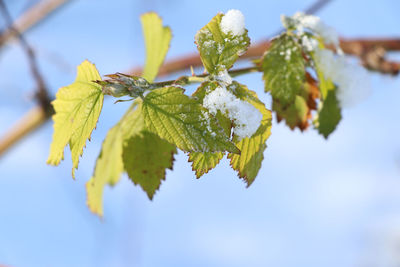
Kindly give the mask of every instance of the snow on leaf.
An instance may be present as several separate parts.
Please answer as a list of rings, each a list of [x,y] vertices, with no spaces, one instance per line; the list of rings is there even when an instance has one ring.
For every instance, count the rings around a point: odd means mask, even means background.
[[[75,81],[71,85],[60,88],[56,95],[56,99],[52,102],[55,112],[53,116],[54,128],[53,139],[50,148],[50,152],[47,163],[53,165],[58,165],[64,156],[64,148],[69,142],[73,164],[72,175],[74,178],[74,169],[78,168],[79,159],[88,138],[90,139],[91,133],[96,126],[102,108],[103,100],[103,95],[101,90],[101,86],[92,81],[102,80],[95,66],[87,60],[77,67],[77,76]]]
[[[230,33],[235,36],[239,36],[244,34],[245,32],[245,19],[243,14],[238,10],[234,9],[230,10],[222,17],[220,26],[223,33],[228,34]]]
[[[175,145],[183,151],[192,152],[222,152],[227,151],[235,153],[240,153],[240,152],[225,133],[221,126],[219,126],[217,120],[202,107],[198,101],[185,95],[182,88],[170,86],[153,90],[144,99],[142,108],[147,129],[169,142]]]
[[[237,92],[236,96],[247,101],[261,112],[263,116],[261,123],[257,130],[251,137],[247,137],[235,142],[236,146],[241,150],[241,155],[229,153],[228,156],[232,168],[238,172],[238,176],[246,181],[247,185],[250,186],[255,179],[261,166],[263,158],[263,153],[266,148],[266,141],[270,135],[271,131],[271,120],[272,118],[271,113],[260,100],[258,100],[256,93],[248,89],[243,85],[235,92]]]
[[[320,76],[324,75],[324,79],[332,81],[337,86],[337,90],[336,94],[341,107],[350,107],[356,105],[367,97],[371,91],[370,81],[367,70],[359,65],[349,62],[345,56],[341,55],[335,55],[332,51],[325,49],[317,49],[313,56],[317,71],[320,72]]]
[[[217,75],[221,71],[231,68],[234,63],[247,49],[250,43],[250,40],[248,36],[247,31],[244,27],[244,19],[236,12],[230,11],[225,15],[221,13],[217,14],[209,23],[197,32],[195,39],[203,64],[209,73]]]
[[[258,127],[262,119],[262,114],[251,104],[236,97],[231,91],[236,89],[236,87],[241,86],[236,82],[227,87],[220,85],[208,94],[206,94],[203,100],[203,106],[206,107],[214,116],[219,111],[231,120],[234,126],[233,129],[233,134],[238,138],[251,137]]]
[[[192,163],[192,170],[196,172],[196,177],[199,178],[210,170],[216,167],[224,155],[224,153],[218,152],[190,152],[188,161]],[[208,81],[201,84],[197,90],[193,93],[193,97],[199,100],[199,102],[203,102],[205,95],[216,89],[219,85],[219,83],[215,81]],[[231,135],[231,131],[232,125],[231,120],[218,111],[215,117],[217,120],[219,125],[221,125],[224,130],[226,135],[229,136]]]
[[[170,43],[172,36],[170,28],[162,25],[162,20],[155,12],[146,13],[141,16],[141,21],[145,39],[146,51],[146,61],[143,76],[147,81],[152,82],[157,75],[158,71],[164,60],[166,54],[169,48]]]
[[[271,45],[264,55],[262,63],[263,74],[263,78],[265,82],[265,92],[271,92],[273,99],[273,101],[278,100],[283,107],[293,104],[297,96],[303,88],[305,77],[305,61],[302,54],[301,48],[294,37],[284,33],[272,41]]]

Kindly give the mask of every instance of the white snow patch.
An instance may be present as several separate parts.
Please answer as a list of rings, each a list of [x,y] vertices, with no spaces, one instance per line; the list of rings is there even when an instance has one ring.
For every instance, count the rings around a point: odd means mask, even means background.
[[[251,137],[256,131],[260,125],[262,118],[262,114],[253,106],[249,103],[241,100],[237,98],[230,92],[224,87],[218,87],[210,93],[206,95],[203,101],[203,106],[209,110],[211,114],[215,115],[217,112],[219,110],[230,119],[234,122],[235,126],[232,132],[240,139],[247,137]]]
[[[368,73],[364,68],[357,64],[353,64],[348,61],[346,57],[342,56],[336,56],[332,51],[325,49],[316,49],[315,52],[316,63],[318,68],[324,73],[325,78],[330,79],[338,86],[337,97],[342,107],[350,107],[355,105],[364,100],[371,92],[371,87]]]
[[[222,31],[226,34],[231,33],[235,36],[243,35],[245,32],[245,20],[244,16],[241,11],[233,9],[231,10],[230,10],[222,17],[220,25]]]
[[[312,52],[310,51],[315,51],[318,47],[318,41],[305,35],[304,35],[301,40],[302,40],[302,45],[307,51]]]

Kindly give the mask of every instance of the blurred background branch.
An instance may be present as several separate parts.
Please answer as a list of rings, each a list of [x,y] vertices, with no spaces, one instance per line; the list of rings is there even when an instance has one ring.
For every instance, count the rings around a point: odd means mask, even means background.
[[[36,83],[37,88],[35,94],[36,98],[40,105],[46,113],[52,113],[51,108],[50,99],[46,85],[43,77],[41,73],[37,62],[36,55],[34,51],[23,35],[14,27],[13,20],[10,14],[4,1],[0,0],[0,11],[6,21],[8,25],[7,32],[13,33],[13,34],[19,41],[25,53],[26,53],[30,69],[32,76]]]
[[[38,66],[35,52],[26,40],[22,33],[25,32],[38,24],[59,8],[70,0],[43,0],[29,9],[14,21],[11,16],[4,1],[0,0],[0,10],[7,23],[7,28],[0,34],[0,48],[9,42],[15,39],[18,39],[27,56],[31,73],[36,83],[35,97],[39,105],[26,113],[1,139],[0,144],[0,156],[10,147],[29,133],[32,132],[45,122],[50,117],[53,112],[51,104],[51,97],[50,97],[43,77]]]
[[[360,58],[365,66],[374,71],[386,74],[390,74],[394,75],[398,74],[400,66],[400,62],[389,62],[384,56],[386,52],[400,51],[400,38],[387,38],[365,39],[346,39],[340,38],[340,46],[345,54],[356,56]],[[196,67],[201,66],[202,64],[201,60],[197,53],[186,55],[166,62],[161,68],[159,74],[161,76],[166,75],[186,69],[190,68],[191,66]],[[270,42],[269,40],[254,43],[240,59],[248,59],[260,57],[268,49]],[[385,51],[385,53],[381,53],[379,59],[379,64],[375,61],[369,61],[365,58],[378,49]],[[128,71],[132,74],[140,74],[142,70],[142,67],[136,67]]]
[[[42,22],[57,10],[65,4],[71,0],[43,0],[29,9],[13,22],[12,28],[9,28],[2,32],[0,36],[0,47],[19,36],[18,33],[23,33]]]

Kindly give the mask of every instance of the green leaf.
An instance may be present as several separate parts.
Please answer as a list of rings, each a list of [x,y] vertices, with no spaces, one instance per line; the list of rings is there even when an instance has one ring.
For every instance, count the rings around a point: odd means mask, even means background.
[[[230,140],[216,120],[198,101],[185,95],[182,88],[170,86],[153,90],[144,98],[143,105],[143,109],[144,119],[148,130],[158,135],[167,141],[175,145],[183,151],[192,152],[222,152],[227,151],[235,153],[241,153]]]
[[[281,104],[278,100],[274,100],[272,105],[272,109],[276,112],[278,122],[285,119],[285,123],[293,130],[296,126],[302,131],[308,128],[310,120],[312,116],[311,111],[317,109],[317,104],[315,100],[319,98],[320,94],[317,82],[306,72],[306,81],[303,88],[296,97],[294,103],[285,106]]]
[[[87,204],[90,210],[100,216],[103,216],[103,194],[104,186],[108,184],[113,185],[117,183],[124,169],[122,158],[122,150],[123,136],[121,127],[121,123],[119,123],[110,129],[103,143],[101,152],[96,162],[95,170],[93,175],[86,185],[87,193]]]
[[[145,13],[145,14],[141,16],[141,21],[145,39],[146,51],[146,61],[143,76],[147,81],[152,82],[156,76],[163,62],[169,47],[172,35],[170,28],[162,25],[162,20],[155,12]]]
[[[263,74],[263,78],[265,82],[265,92],[270,91],[274,101],[278,100],[283,107],[294,103],[297,94],[299,95],[304,86],[306,70],[305,69],[305,61],[303,57],[301,47],[293,36],[284,33],[272,41],[271,45],[264,55],[262,64]]]
[[[156,191],[160,186],[162,180],[165,180],[165,172],[166,168],[172,169],[174,158],[173,156],[177,151],[175,146],[162,139],[156,135],[144,130],[129,138],[124,146],[123,159],[125,168],[130,178],[135,184],[139,184],[147,194],[150,199],[152,199]]]
[[[207,81],[202,83],[192,95],[199,103],[202,103],[205,96],[207,94],[211,92],[221,85],[216,81]],[[218,123],[223,129],[224,130],[226,135],[230,137],[231,133],[232,124],[231,120],[224,115],[223,115],[219,110],[215,116],[216,120],[217,119]],[[235,80],[233,83],[236,84]]]
[[[326,99],[322,102],[322,106],[318,113],[317,122],[316,126],[320,134],[322,134],[326,139],[334,131],[336,127],[339,123],[341,119],[341,111],[338,100],[336,96],[336,89],[332,90],[328,90]]]
[[[327,139],[330,134],[334,131],[342,118],[341,113],[341,109],[336,95],[337,89],[334,83],[330,79],[326,79],[324,73],[319,67],[315,59],[315,55],[312,53],[311,55],[315,65],[315,69],[318,77],[319,83],[319,87],[321,92],[320,101],[320,105],[314,124],[320,134],[321,134]],[[320,49],[324,49],[324,44],[320,41]]]
[[[98,158],[93,177],[86,183],[87,193],[87,203],[91,211],[103,217],[103,190],[106,185],[114,185],[118,182],[122,172],[126,170],[131,180],[136,184],[140,185],[151,199],[155,191],[159,186],[161,180],[165,179],[165,168],[172,168],[173,159],[170,153],[167,157],[162,151],[165,148],[169,148],[171,152],[176,153],[176,148],[152,133],[146,132],[146,130],[143,118],[140,99],[134,103],[119,122],[110,130],[103,143],[102,150]]]
[[[286,124],[293,130],[297,126],[300,130],[305,130],[308,126],[308,113],[309,111],[306,100],[302,96],[296,95],[294,103],[288,106],[282,106],[279,101],[273,101],[272,109],[276,112],[278,122],[284,119]]]
[[[220,71],[229,70],[240,55],[244,54],[250,44],[250,40],[246,29],[244,34],[240,35],[234,35],[230,33],[226,34],[220,29],[221,20],[224,15],[219,13],[205,26],[197,32],[195,39],[200,55],[202,61],[207,71],[211,74],[218,74]]]
[[[151,199],[154,194],[156,181],[160,181],[165,178],[165,168],[172,168],[172,157],[168,157],[170,164],[165,164],[164,171],[161,170],[161,164],[153,164],[160,160],[160,155],[156,154],[150,150],[145,153],[142,152],[143,143],[136,144],[136,141],[144,137],[148,142],[151,135],[153,144],[163,144],[167,142],[152,134],[144,132],[145,127],[140,107],[135,108],[139,101],[136,101],[130,108],[124,116],[109,132],[103,144],[102,151],[97,161],[93,177],[87,182],[87,203],[91,211],[101,216],[103,215],[103,208],[102,201],[104,186],[108,184],[113,185],[117,182],[124,168],[134,183],[141,185]],[[150,82],[154,80],[169,48],[169,44],[171,39],[171,30],[167,27],[163,27],[161,19],[154,13],[146,13],[141,18],[142,25],[145,37],[146,49],[146,62],[143,76]],[[128,94],[135,97],[143,93],[143,88],[149,87],[147,82],[144,78],[117,73],[109,76],[111,80],[98,83],[103,87],[105,93],[118,97]],[[136,161],[133,164],[129,161],[136,158],[142,159],[145,158],[150,159],[148,162]],[[143,174],[147,171],[148,175]]]
[[[124,134],[123,157],[124,166],[130,179],[136,184],[139,184],[151,200],[155,193],[155,192],[159,187],[162,180],[165,180],[165,169],[167,168],[172,169],[173,159],[174,161],[173,155],[177,152],[175,146],[162,139],[158,136],[152,133],[148,132],[144,120],[142,105],[144,104],[140,101],[137,101],[139,105],[132,116],[128,116],[124,123]]]
[[[192,170],[195,171],[196,177],[199,178],[210,170],[216,167],[225,154],[221,152],[191,152],[190,154],[189,152],[189,157],[188,161],[193,163],[192,164]]]
[[[69,143],[71,151],[71,155],[73,163],[72,175],[74,178],[74,169],[78,167],[79,157],[82,153],[86,143],[86,139],[90,138],[91,133],[96,126],[102,108],[103,100],[103,95],[101,90],[101,86],[92,81],[102,80],[95,66],[88,61],[84,61],[78,68],[78,72],[75,82],[68,86],[60,88],[56,95],[56,99],[52,102],[55,112],[53,116],[54,126],[53,140],[51,144],[49,157],[47,163],[53,165],[58,165],[64,156],[64,147]]]
[[[188,161],[192,163],[192,170],[196,172],[196,177],[199,178],[210,170],[216,167],[224,155],[224,153],[218,152],[190,152]],[[200,101],[198,102],[202,102],[207,92],[214,90],[219,86],[218,82],[214,81],[206,81],[200,85],[198,89],[193,93],[193,97],[194,97]],[[218,111],[215,117],[224,130],[227,136],[230,136],[231,132],[232,124],[230,119],[225,116],[219,111]]]
[[[245,86],[239,84],[235,91],[235,95],[243,100],[247,101],[260,111],[263,116],[260,127],[257,130],[250,138],[247,137],[235,142],[235,144],[241,152],[241,155],[229,153],[227,158],[231,159],[230,164],[234,170],[238,172],[239,177],[244,179],[249,187],[255,179],[261,166],[263,159],[263,153],[266,148],[266,141],[271,133],[271,120],[272,118],[271,113],[260,100],[258,100],[256,93],[250,90]]]

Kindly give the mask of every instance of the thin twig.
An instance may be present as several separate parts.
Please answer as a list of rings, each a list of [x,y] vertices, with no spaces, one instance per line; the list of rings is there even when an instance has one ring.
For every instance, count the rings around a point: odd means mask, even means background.
[[[39,70],[38,64],[36,58],[36,56],[33,50],[22,34],[13,26],[13,20],[3,0],[0,0],[0,10],[6,20],[8,24],[8,29],[13,32],[15,36],[19,39],[21,45],[25,52],[26,52],[29,64],[30,70],[35,81],[37,85],[36,97],[41,106],[46,113],[51,113],[50,97],[49,97],[46,85],[42,76]]]
[[[385,51],[400,51],[400,38],[383,38],[361,39],[346,39],[340,38],[340,45],[345,54],[352,55],[359,57],[377,47],[381,47],[385,49]],[[160,69],[159,76],[162,76],[193,67],[203,66],[201,60],[197,53],[192,53],[167,61]],[[251,46],[245,54],[241,56],[240,60],[247,59],[258,58],[262,56],[264,52],[268,49],[271,41],[260,41]],[[378,69],[371,68],[369,69],[383,73],[391,74],[396,73],[400,66],[400,63],[391,62],[393,69]],[[140,75],[142,71],[142,67],[136,67],[127,72],[134,75]]]
[[[23,33],[30,29],[34,26],[38,25],[40,21],[41,22],[60,7],[65,4],[71,0],[43,0],[25,12],[18,18],[14,21],[13,28],[17,30],[19,33]],[[0,36],[0,47],[11,40],[17,37],[16,32],[11,29],[6,29]]]

